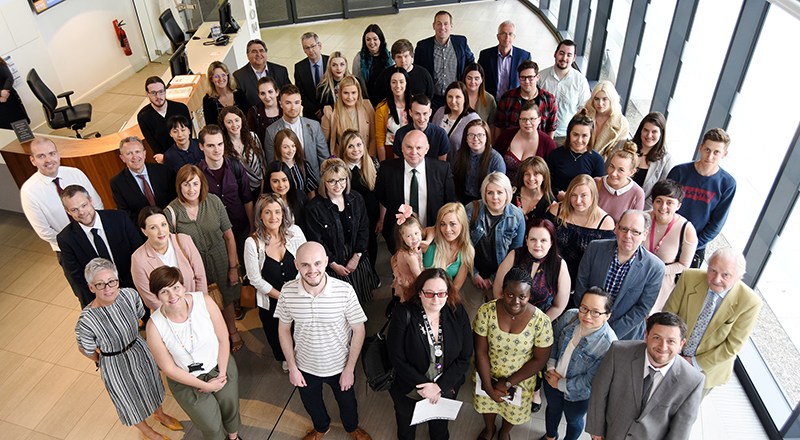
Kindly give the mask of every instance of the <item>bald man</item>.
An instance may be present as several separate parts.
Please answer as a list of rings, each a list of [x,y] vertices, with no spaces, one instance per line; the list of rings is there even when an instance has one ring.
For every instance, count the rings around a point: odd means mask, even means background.
[[[323,384],[327,383],[332,389],[338,403],[343,427],[355,440],[371,440],[370,436],[358,426],[357,403],[353,387],[355,367],[364,340],[366,316],[358,301],[355,291],[349,283],[327,276],[326,271],[328,260],[325,250],[318,242],[308,242],[298,247],[295,264],[301,278],[287,282],[282,289],[274,315],[280,320],[278,330],[282,349],[287,360],[290,382],[298,388],[303,404],[314,425],[303,439],[319,439],[329,431],[331,422],[323,400]],[[294,322],[294,334],[291,329]]]
[[[435,223],[439,209],[445,204],[456,201],[453,178],[449,163],[426,157],[429,149],[428,138],[422,131],[415,129],[408,132],[402,142],[403,157],[384,162],[378,173],[375,189],[376,196],[382,207],[386,208],[375,232],[382,232],[391,253],[395,252],[394,233],[394,216],[401,204],[410,205],[419,218],[423,227],[431,226]],[[383,216],[389,219],[385,223]]]

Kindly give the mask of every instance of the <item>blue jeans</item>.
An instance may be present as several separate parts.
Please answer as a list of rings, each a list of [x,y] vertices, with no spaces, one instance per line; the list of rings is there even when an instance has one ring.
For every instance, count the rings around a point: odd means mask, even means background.
[[[562,413],[566,419],[567,425],[565,440],[577,440],[584,428],[584,418],[588,409],[588,399],[580,401],[574,402],[566,400],[563,393],[557,389],[552,388],[546,380],[544,380],[543,388],[547,402],[545,413],[546,429],[546,435],[551,438],[557,437],[558,428]]]
[[[297,387],[304,406],[312,421],[317,432],[324,433],[329,429],[331,421],[323,399],[323,384],[326,383],[331,387],[339,407],[341,420],[346,432],[350,433],[356,430],[358,426],[358,420],[357,403],[353,386],[346,391],[342,391],[339,382],[341,374],[327,377],[320,377],[301,371],[306,383],[306,387]]]

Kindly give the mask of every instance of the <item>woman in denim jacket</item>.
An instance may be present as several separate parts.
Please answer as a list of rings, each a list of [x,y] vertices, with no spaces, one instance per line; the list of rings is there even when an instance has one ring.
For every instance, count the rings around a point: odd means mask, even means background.
[[[465,206],[467,216],[470,220],[470,238],[475,250],[475,267],[473,273],[473,282],[478,289],[485,291],[492,291],[494,277],[499,266],[504,260],[510,251],[519,247],[523,244],[525,236],[525,218],[520,208],[511,204],[513,193],[510,181],[506,175],[499,172],[493,172],[486,176],[481,185],[481,201],[475,201]]]
[[[604,356],[617,337],[607,322],[612,310],[613,300],[607,292],[599,287],[590,287],[583,297],[579,309],[568,309],[553,325],[554,345],[548,362],[544,390],[548,403],[545,414],[546,434],[539,440],[553,440],[558,438],[558,427],[563,412],[567,425],[565,440],[577,440],[584,428],[584,417],[587,411],[592,381]]]

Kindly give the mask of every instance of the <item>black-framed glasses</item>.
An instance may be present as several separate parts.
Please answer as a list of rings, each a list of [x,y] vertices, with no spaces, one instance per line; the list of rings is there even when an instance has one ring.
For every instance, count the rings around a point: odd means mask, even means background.
[[[108,287],[114,288],[118,286],[119,284],[119,279],[112,279],[107,282],[103,283],[103,282],[93,284],[96,290],[103,290]]]
[[[603,315],[609,314],[609,312],[601,312],[593,310],[591,310],[586,307],[582,305],[579,308],[579,312],[583,314],[590,314],[591,317],[596,318],[597,318]]]
[[[444,298],[448,295],[448,291],[432,292],[423,290],[422,293],[426,298],[435,298],[433,297],[437,296],[440,298]]]
[[[471,133],[466,135],[469,140],[481,139],[480,140],[487,138],[485,133],[480,133],[474,134],[476,133]]]
[[[621,233],[626,234],[629,232],[634,236],[641,236],[643,233],[643,231],[640,231],[633,229],[621,226],[618,226],[618,229]]]
[[[332,186],[339,185],[341,184],[342,185],[346,184],[347,180],[346,178],[341,178],[339,179],[331,179],[326,181],[326,183]]]

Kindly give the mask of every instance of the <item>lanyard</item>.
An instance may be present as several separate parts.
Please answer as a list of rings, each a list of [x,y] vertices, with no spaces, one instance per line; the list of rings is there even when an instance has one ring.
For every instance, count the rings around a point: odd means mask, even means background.
[[[189,331],[190,335],[191,351],[186,348],[186,345],[179,336],[177,331],[172,324],[171,320],[165,316],[167,322],[175,337],[177,341],[186,352],[191,358],[194,363],[194,359],[192,353],[194,350],[194,336],[192,327],[191,310],[190,308],[188,311],[188,321]],[[187,309],[189,306],[188,299],[184,298],[187,304]]]
[[[676,215],[673,213],[673,217],[667,228],[665,232],[655,247],[655,250],[653,246],[654,234],[650,234],[650,244],[649,249],[654,255],[659,250],[666,236],[669,232],[676,221]]]
[[[441,371],[443,367],[441,362],[441,358],[443,354],[442,343],[442,330],[441,317],[440,317],[438,329],[438,336],[434,340],[434,353],[436,365],[436,370]],[[426,329],[428,333],[432,336],[434,335],[430,324],[426,314],[424,308],[422,308],[422,314]]]

